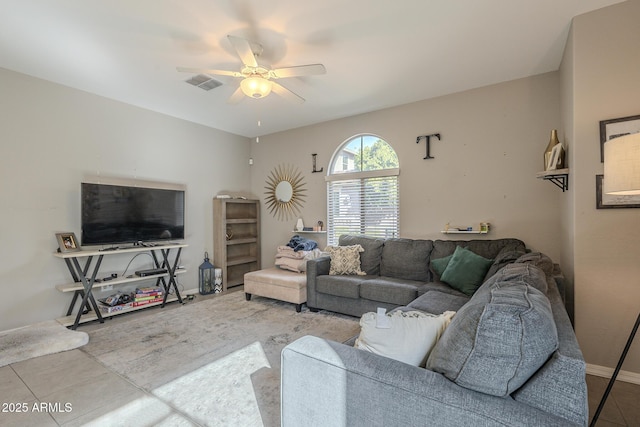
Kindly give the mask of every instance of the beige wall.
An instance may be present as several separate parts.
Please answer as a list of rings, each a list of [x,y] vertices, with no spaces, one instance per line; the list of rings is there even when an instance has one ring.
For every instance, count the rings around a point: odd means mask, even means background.
[[[63,261],[51,255],[57,247],[55,232],[72,231],[80,238],[80,184],[83,179],[99,177],[105,180],[112,178],[138,183],[144,181],[184,185],[186,189],[186,241],[190,246],[183,252],[182,263],[190,270],[179,278],[182,289],[197,288],[197,268],[202,261],[205,249],[212,255],[212,198],[221,190],[245,191],[250,187],[248,162],[249,140],[244,138],[5,70],[0,69],[0,130],[1,135],[0,180],[0,330],[64,316],[72,295],[59,293],[54,286],[72,281]],[[105,262],[102,271],[121,273],[131,257],[119,255]],[[130,268],[151,267],[149,257],[138,257]]]
[[[575,290],[573,285],[574,281],[574,222],[575,188],[574,177],[570,173],[568,190],[560,196],[560,208],[562,252],[558,261],[563,267],[563,271],[566,278],[567,287],[566,296],[567,308],[571,317],[575,322]],[[573,73],[573,33],[570,32],[568,38],[564,55],[560,69],[561,89],[561,111],[563,142],[565,148],[566,164],[570,170],[575,164],[575,159],[573,147],[574,136],[573,117],[573,99],[574,93],[572,81]]]
[[[616,363],[640,308],[640,209],[595,209],[595,175],[604,173],[599,150],[599,121],[614,118],[640,114],[640,86],[637,81],[640,74],[640,58],[637,53],[640,45],[640,0],[632,0],[574,18],[572,29],[572,43],[567,46],[563,72],[569,76],[567,83],[572,85],[572,93],[566,92],[573,109],[573,117],[565,121],[565,125],[571,128],[574,136],[571,145],[571,170],[573,209],[567,212],[573,219],[574,246],[573,253],[576,306],[576,332],[587,363],[598,366],[613,367]],[[640,381],[640,340],[636,339],[622,369]]]
[[[482,221],[490,221],[492,228],[487,238],[517,237],[525,241],[531,249],[543,251],[558,260],[560,253],[561,239],[558,202],[561,190],[550,183],[535,178],[536,173],[543,169],[543,152],[548,142],[551,129],[559,127],[559,73],[550,73],[514,81],[266,136],[251,144],[252,168],[252,190],[264,200],[264,183],[269,173],[279,164],[294,164],[305,176],[308,196],[301,215],[307,225],[326,218],[326,184],[324,179],[331,156],[339,145],[356,134],[373,133],[385,139],[397,152],[400,164],[400,230],[403,237],[439,239],[445,237],[440,232],[446,223],[476,225]],[[262,223],[263,266],[273,265],[276,246],[289,241],[295,220],[280,222],[264,211]],[[440,131],[443,140],[432,142],[431,153],[436,159],[425,160],[425,143],[416,144],[416,136]],[[325,173],[312,173],[312,153],[318,153],[318,168],[324,167]]]

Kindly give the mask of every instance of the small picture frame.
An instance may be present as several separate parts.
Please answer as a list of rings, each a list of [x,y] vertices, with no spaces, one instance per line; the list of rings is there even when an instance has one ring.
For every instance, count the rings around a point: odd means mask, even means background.
[[[614,119],[600,121],[600,148],[601,162],[604,162],[604,144],[608,141],[615,138],[626,135],[640,132],[640,115],[632,116]]]
[[[58,242],[59,248],[59,252],[65,253],[78,251],[80,250],[80,246],[74,233],[72,232],[65,232],[61,233],[56,233],[56,237]]]
[[[640,208],[640,195],[623,195],[623,196],[604,194],[603,189],[604,175],[596,175],[596,208],[599,209],[622,208]]]

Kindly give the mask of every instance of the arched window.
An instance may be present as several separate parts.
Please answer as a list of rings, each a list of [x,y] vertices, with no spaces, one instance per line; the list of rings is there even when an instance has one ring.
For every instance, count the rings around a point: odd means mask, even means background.
[[[397,155],[391,146],[377,135],[363,134],[349,139],[338,148],[331,159],[327,180],[328,213],[327,218],[327,242],[331,245],[337,244],[340,234],[362,234],[382,238],[399,237],[399,191],[398,186],[399,164]]]

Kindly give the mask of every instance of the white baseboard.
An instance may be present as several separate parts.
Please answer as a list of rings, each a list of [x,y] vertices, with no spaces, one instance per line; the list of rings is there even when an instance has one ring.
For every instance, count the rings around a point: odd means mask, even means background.
[[[613,374],[614,369],[597,365],[587,364],[586,367],[586,372],[587,374],[606,378],[610,379]],[[617,380],[640,385],[640,373],[638,373],[620,370],[616,379]]]

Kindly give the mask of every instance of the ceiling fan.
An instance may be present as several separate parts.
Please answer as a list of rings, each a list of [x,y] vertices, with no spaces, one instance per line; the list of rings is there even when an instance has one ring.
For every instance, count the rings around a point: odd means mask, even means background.
[[[306,100],[273,80],[284,78],[324,74],[326,70],[323,64],[312,64],[272,69],[268,69],[258,64],[256,58],[262,53],[262,46],[236,36],[228,35],[227,37],[244,65],[240,71],[229,71],[225,70],[176,67],[179,72],[199,73],[237,77],[242,79],[239,86],[229,99],[228,103],[237,103],[245,96],[257,99],[266,97],[272,91],[281,96],[296,103],[302,103]]]

